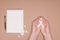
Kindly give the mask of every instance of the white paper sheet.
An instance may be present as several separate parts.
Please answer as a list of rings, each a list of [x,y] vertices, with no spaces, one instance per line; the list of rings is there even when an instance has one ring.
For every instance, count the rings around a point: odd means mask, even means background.
[[[24,24],[24,14],[23,16],[24,12],[23,14],[24,10],[7,10],[7,14],[6,19],[7,17],[6,26],[6,32],[9,33],[19,33],[24,34],[24,26],[23,28]]]

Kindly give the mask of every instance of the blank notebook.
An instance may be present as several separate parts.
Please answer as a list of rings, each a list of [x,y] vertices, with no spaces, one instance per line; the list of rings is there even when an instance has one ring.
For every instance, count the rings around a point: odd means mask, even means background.
[[[9,33],[19,33],[24,34],[24,26],[23,28],[24,24],[24,14],[23,16],[24,12],[23,14],[24,10],[7,10],[7,13],[6,20],[7,18],[6,23],[6,32]]]

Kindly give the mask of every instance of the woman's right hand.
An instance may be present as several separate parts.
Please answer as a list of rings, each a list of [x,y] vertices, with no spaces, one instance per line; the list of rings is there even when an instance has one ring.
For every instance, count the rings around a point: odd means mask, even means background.
[[[51,37],[49,29],[49,24],[47,20],[43,17],[41,17],[42,19],[41,18],[42,24],[41,28],[40,26],[42,34],[45,40],[51,40]],[[43,26],[43,27],[42,28],[42,26]]]

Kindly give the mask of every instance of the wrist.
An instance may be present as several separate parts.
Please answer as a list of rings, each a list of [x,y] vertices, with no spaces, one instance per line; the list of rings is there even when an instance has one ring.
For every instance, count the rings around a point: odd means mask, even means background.
[[[36,40],[37,38],[36,34],[32,32],[30,38],[30,40]]]
[[[51,40],[51,36],[50,33],[49,33],[45,35],[44,38],[46,40]]]

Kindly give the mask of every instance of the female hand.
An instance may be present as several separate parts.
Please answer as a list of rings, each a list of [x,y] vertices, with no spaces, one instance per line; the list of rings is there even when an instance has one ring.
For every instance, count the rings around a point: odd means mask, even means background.
[[[30,40],[37,40],[38,34],[39,36],[40,28],[38,25],[39,25],[39,21],[40,17],[39,17],[37,18],[34,20],[33,19],[32,26],[32,30],[30,38]]]
[[[41,26],[40,26],[42,34],[45,40],[51,40],[51,37],[49,29],[49,24],[45,18],[43,16],[42,18],[41,16],[40,21]]]

